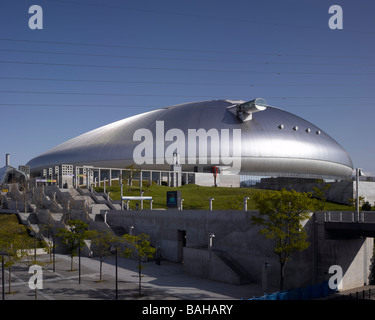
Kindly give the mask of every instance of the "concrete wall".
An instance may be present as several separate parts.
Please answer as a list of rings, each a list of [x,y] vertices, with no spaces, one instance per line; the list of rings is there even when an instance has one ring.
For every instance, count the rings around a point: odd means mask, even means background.
[[[313,235],[315,239],[315,244],[317,248],[315,260],[317,261],[315,271],[318,282],[321,281],[326,280],[333,275],[326,274],[330,266],[337,265],[341,267],[343,271],[343,277],[341,285],[338,289],[344,289],[362,286],[365,284],[369,284],[369,280],[371,261],[373,250],[374,238],[356,238],[350,239],[350,235],[345,239],[333,238],[324,228],[324,214],[315,214],[315,231]]]
[[[233,284],[240,284],[240,276],[236,273],[215,254],[212,250],[208,250],[204,248],[183,247],[184,265],[184,269],[185,271],[198,276],[214,280],[220,279],[221,283],[222,282]]]
[[[225,281],[222,270],[219,264],[207,264],[209,233],[215,233],[212,249],[225,252],[230,259],[250,274],[255,282],[262,283],[262,270],[265,262],[272,264],[268,269],[268,290],[279,290],[279,263],[276,256],[273,252],[273,242],[260,235],[258,227],[251,224],[250,217],[258,212],[248,212],[229,210],[224,211],[156,210],[143,211],[108,211],[107,220],[110,225],[120,225],[127,231],[132,225],[134,233],[145,233],[151,236],[151,244],[161,246],[162,258],[173,261],[182,261],[190,267],[185,269],[195,274],[209,275],[219,281]],[[295,253],[286,267],[285,288],[292,288],[317,283],[330,278],[328,270],[331,265],[340,265],[344,269],[343,289],[361,286],[368,281],[370,262],[372,255],[373,239],[354,239],[338,240],[330,239],[326,233],[324,227],[323,213],[316,213],[304,226],[309,236],[310,245],[308,249],[302,252]],[[200,247],[207,252],[192,250],[197,247]],[[186,234],[185,244],[183,238]]]
[[[359,181],[359,195],[364,197],[366,202],[367,201],[369,202],[371,206],[375,206],[375,182],[365,181]],[[357,183],[353,182],[353,189],[355,193],[356,191],[356,184]]]

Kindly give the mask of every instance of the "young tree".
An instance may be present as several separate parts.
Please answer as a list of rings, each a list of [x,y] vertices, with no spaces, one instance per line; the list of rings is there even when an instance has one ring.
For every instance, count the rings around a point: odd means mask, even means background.
[[[243,207],[244,200],[245,195],[235,195],[237,196],[232,196],[227,198],[227,201],[225,205],[225,208],[231,210],[241,210]]]
[[[367,201],[362,205],[361,210],[366,211],[370,211],[371,209],[371,204]]]
[[[57,237],[61,238],[62,243],[67,249],[71,256],[71,271],[73,271],[73,257],[77,255],[77,251],[79,247],[83,247],[84,241],[87,237],[87,231],[88,225],[80,220],[68,220],[68,229],[59,228],[57,233]]]
[[[279,191],[258,192],[254,197],[256,207],[259,211],[258,216],[253,216],[251,220],[253,224],[262,226],[260,231],[266,238],[275,240],[275,245],[274,252],[278,257],[280,265],[280,290],[283,290],[285,271],[285,265],[290,259],[291,254],[297,251],[301,251],[307,249],[309,245],[306,232],[302,227],[302,221],[310,218],[309,210],[315,210],[318,204],[317,200],[312,198],[311,193],[298,193],[294,190],[290,191],[283,189]]]
[[[348,200],[350,205],[355,209],[356,207],[357,199],[355,198],[351,198],[349,199]],[[365,202],[365,198],[362,196],[357,197],[359,198],[359,206],[362,206]]]
[[[141,176],[140,175],[141,170],[136,168],[134,164],[127,166],[125,172],[124,170],[122,179],[123,178],[128,180],[128,190],[131,191],[131,187],[133,182],[133,180],[136,176],[137,175]],[[141,184],[142,183],[138,184],[141,185]]]
[[[331,185],[330,184],[326,184],[325,186],[320,188],[316,187],[313,187],[313,189],[312,196],[319,201],[317,204],[317,208],[315,209],[323,211],[325,206],[326,201],[326,197],[324,191],[325,191],[331,187]]]
[[[141,272],[143,268],[142,263],[142,259],[146,257],[151,258],[153,257],[156,250],[155,248],[151,246],[148,235],[142,233],[138,235],[131,235],[127,234],[123,235],[123,237],[127,246],[123,254],[127,257],[134,257],[138,259],[138,267],[137,265],[139,280],[139,296],[141,296],[141,280],[142,276]]]
[[[11,283],[12,267],[23,258],[23,249],[22,245],[24,238],[28,236],[20,233],[14,233],[0,239],[0,252],[5,253],[4,258],[4,267],[8,269],[9,273],[8,292],[10,295],[11,291]]]
[[[53,229],[51,213],[48,217],[48,222],[47,224],[43,224],[40,228],[45,238],[45,250],[49,253],[50,259],[50,263],[52,263],[52,255],[53,251],[56,247],[56,245],[54,239]]]
[[[102,281],[102,264],[105,259],[109,256],[111,255],[111,247],[116,244],[116,240],[117,242],[119,238],[109,232],[100,232],[96,230],[93,230],[89,232],[89,237],[91,240],[93,251],[99,258],[100,262],[100,276],[99,281]]]

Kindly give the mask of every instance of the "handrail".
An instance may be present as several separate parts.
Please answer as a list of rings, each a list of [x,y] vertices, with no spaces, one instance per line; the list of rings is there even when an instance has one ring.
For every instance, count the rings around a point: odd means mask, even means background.
[[[351,211],[347,211],[345,212],[324,212],[324,222],[342,222],[349,223],[375,223],[375,218],[371,220],[367,218],[371,216],[375,217],[375,212],[371,212],[361,211],[357,213],[358,212]],[[336,220],[332,215],[336,213]],[[350,219],[344,219],[349,216],[350,214]],[[338,217],[337,218],[337,213],[338,213]]]

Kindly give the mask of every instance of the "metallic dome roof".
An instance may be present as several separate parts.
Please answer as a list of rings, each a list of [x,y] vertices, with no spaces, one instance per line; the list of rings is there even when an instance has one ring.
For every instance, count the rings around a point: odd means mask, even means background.
[[[217,164],[211,158],[218,149],[221,155],[227,149],[234,165],[236,159],[240,166],[239,171],[264,174],[298,174],[322,176],[350,176],[354,167],[348,154],[338,143],[322,130],[311,123],[293,114],[274,107],[262,107],[251,114],[250,120],[245,120],[232,111],[244,101],[215,100],[182,104],[151,111],[124,119],[90,131],[65,142],[30,160],[28,164],[33,172],[59,164],[90,165],[98,167],[123,168],[134,163],[135,148],[142,146],[150,149],[152,158],[138,164],[144,169],[170,169],[172,148],[180,154],[183,171],[191,170],[198,165],[208,168],[214,165],[221,166],[223,170],[233,171],[227,160],[224,164],[222,157]],[[194,155],[198,158],[200,141],[195,147],[197,152],[192,152],[188,144],[188,138],[193,129],[208,133],[213,128],[219,134],[220,140],[206,138],[207,164],[201,163],[199,159],[190,159]],[[153,140],[147,142],[145,137],[136,139],[135,132],[140,129],[138,133],[149,132]],[[157,123],[163,127],[163,136],[158,135]],[[168,131],[172,134],[168,137],[164,136]],[[227,139],[222,135],[229,132]],[[178,138],[174,133],[182,135]],[[234,134],[240,131],[240,136]]]

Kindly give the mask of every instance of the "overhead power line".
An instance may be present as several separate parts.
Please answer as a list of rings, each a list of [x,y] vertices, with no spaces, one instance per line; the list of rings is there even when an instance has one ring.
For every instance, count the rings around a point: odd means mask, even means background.
[[[170,105],[159,106],[141,105],[125,105],[103,104],[100,105],[96,104],[57,104],[53,103],[49,104],[43,103],[44,104],[30,103],[0,103],[1,108],[2,106],[10,107],[69,107],[78,108],[76,107],[83,108],[141,108],[160,109],[169,107]],[[282,105],[276,107],[281,107],[285,109],[289,107],[326,107],[324,108],[331,107],[353,107],[354,105],[353,103],[329,103],[325,104],[317,103],[302,103],[300,104],[291,104],[280,106]],[[355,103],[355,108],[356,107],[366,106],[375,107],[375,103]]]
[[[41,65],[55,66],[72,67],[98,68],[119,69],[127,69],[144,70],[179,71],[201,72],[226,73],[239,73],[262,74],[272,74],[276,75],[289,74],[314,75],[358,75],[362,76],[369,75],[375,75],[375,73],[371,72],[309,72],[287,71],[269,71],[247,70],[210,69],[186,68],[157,67],[124,66],[116,65],[77,64],[69,63],[58,63],[36,62],[20,61],[0,60],[0,63],[7,64]]]
[[[7,52],[30,53],[40,54],[55,55],[62,55],[82,57],[105,57],[110,58],[133,59],[147,60],[176,61],[206,62],[215,63],[229,63],[248,64],[271,65],[296,65],[319,66],[354,66],[371,67],[375,66],[375,64],[361,64],[339,63],[324,63],[302,62],[287,62],[265,61],[234,60],[222,59],[210,59],[188,58],[162,57],[138,56],[125,55],[103,54],[84,53],[64,52],[49,51],[31,50],[7,49],[0,49],[0,52]]]
[[[56,104],[54,103],[50,104],[24,103],[0,103],[0,106],[25,107],[69,107],[96,108],[113,108],[111,107],[118,108],[157,108],[155,109],[161,108],[165,108],[161,106],[155,106],[133,105],[123,105],[103,104],[99,105],[91,104]]]
[[[90,92],[74,92],[52,91],[36,91],[14,90],[0,90],[0,93],[19,94],[29,94],[52,95],[74,95],[97,96],[131,96],[150,97],[154,96],[159,97],[180,97],[184,98],[189,97],[212,98],[214,95],[185,95],[161,94],[156,94],[118,93],[112,93]],[[338,99],[375,99],[375,96],[270,96],[267,98],[278,99]],[[229,96],[225,99],[232,99],[234,98]]]
[[[44,81],[67,82],[72,82],[103,83],[136,84],[159,85],[181,85],[185,86],[188,85],[195,86],[193,85],[202,86],[237,86],[248,87],[267,86],[290,87],[358,87],[369,86],[373,87],[375,84],[369,83],[359,83],[355,82],[349,83],[305,83],[307,84],[299,83],[243,83],[234,83],[202,82],[198,82],[154,81],[139,81],[127,80],[95,79],[79,79],[57,78],[24,77],[0,76],[0,80],[13,80],[36,81]]]
[[[73,92],[68,92],[46,91],[33,91],[11,90],[0,90],[0,93],[21,94],[41,94],[54,95],[74,95],[97,96],[132,96],[151,97],[155,96],[156,97],[180,97],[184,98],[189,97],[212,98],[212,95],[182,95],[160,94],[141,94],[119,93],[99,93],[95,92],[95,93]]]
[[[31,43],[48,44],[68,46],[95,47],[111,48],[126,49],[135,49],[146,50],[163,51],[195,53],[223,54],[240,55],[258,55],[262,56],[287,57],[304,57],[327,58],[346,58],[367,59],[365,58],[373,59],[375,55],[363,56],[356,56],[348,55],[350,56],[340,55],[327,55],[305,54],[299,54],[295,53],[291,54],[283,53],[274,53],[254,51],[255,52],[243,51],[235,51],[200,49],[172,48],[158,47],[136,46],[127,45],[94,43],[75,42],[59,41],[37,40],[22,39],[10,38],[0,38],[0,41]]]

